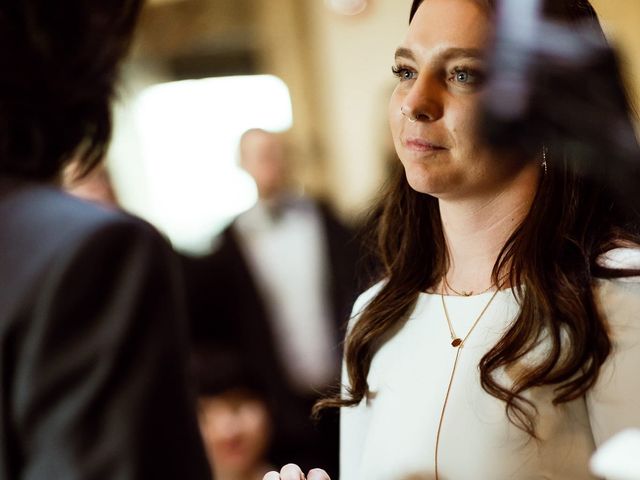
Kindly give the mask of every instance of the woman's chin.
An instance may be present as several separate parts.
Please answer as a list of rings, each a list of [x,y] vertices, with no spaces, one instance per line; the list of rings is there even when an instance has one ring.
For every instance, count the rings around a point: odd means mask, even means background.
[[[437,196],[442,187],[433,176],[423,172],[414,172],[405,170],[407,182],[412,189],[419,193],[422,193]]]

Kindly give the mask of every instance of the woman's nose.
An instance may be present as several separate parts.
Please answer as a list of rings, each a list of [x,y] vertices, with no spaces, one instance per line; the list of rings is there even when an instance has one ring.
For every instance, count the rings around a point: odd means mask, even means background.
[[[432,122],[442,117],[444,110],[443,98],[444,94],[443,89],[437,78],[429,75],[420,75],[414,82],[404,99],[401,105],[401,113],[411,122],[421,121]]]

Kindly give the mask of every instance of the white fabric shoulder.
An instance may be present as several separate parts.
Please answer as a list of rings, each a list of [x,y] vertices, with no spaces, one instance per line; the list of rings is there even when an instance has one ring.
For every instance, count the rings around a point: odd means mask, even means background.
[[[604,319],[612,344],[612,352],[602,367],[596,384],[587,395],[587,403],[589,410],[592,429],[597,446],[615,434],[627,428],[640,428],[640,409],[636,406],[640,393],[640,376],[637,372],[640,361],[640,278],[635,277],[630,279],[598,280],[595,290],[595,300]],[[636,253],[626,252],[624,266],[617,268],[635,268],[629,260],[638,258]]]
[[[620,431],[629,428],[640,428],[640,411],[637,407],[637,400],[640,395],[640,377],[637,373],[637,369],[640,364],[640,276],[615,279],[602,279],[597,281],[594,293],[596,302],[606,324],[612,344],[612,352],[600,371],[598,381],[587,395],[587,402],[595,444],[599,445]],[[640,248],[617,248],[605,253],[598,259],[598,263],[605,267],[615,269],[640,269]]]
[[[614,269],[640,269],[640,248],[616,248],[605,253],[598,258],[598,263],[604,267]],[[639,281],[640,277],[629,277]]]
[[[359,317],[360,315],[373,299],[379,294],[386,282],[386,280],[381,280],[368,289],[358,296],[358,297],[354,303],[349,321],[347,332],[350,332],[353,326]]]
[[[360,459],[367,436],[371,413],[370,409],[350,407],[341,409],[340,420],[340,464],[341,480],[357,480],[357,468],[360,463]],[[355,302],[352,311],[347,330],[347,337],[363,311],[380,292],[386,281],[382,280],[371,287],[360,295]],[[343,360],[341,390],[344,398],[350,385],[345,363]]]

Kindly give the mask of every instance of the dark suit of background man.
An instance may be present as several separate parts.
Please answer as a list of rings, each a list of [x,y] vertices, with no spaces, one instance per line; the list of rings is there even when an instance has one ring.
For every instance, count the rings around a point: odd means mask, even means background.
[[[243,133],[240,143],[240,164],[256,181],[259,199],[255,206],[241,215],[223,232],[217,249],[211,255],[186,263],[195,340],[200,347],[214,349],[223,342],[238,349],[267,383],[275,410],[271,460],[275,466],[294,461],[306,468],[320,466],[337,478],[338,450],[337,413],[329,414],[316,426],[310,419],[311,407],[327,388],[337,384],[341,354],[340,343],[355,294],[356,243],[351,232],[338,221],[325,206],[306,197],[292,193],[287,176],[288,170],[282,137],[256,128]]]
[[[89,171],[103,155],[110,135],[110,102],[120,58],[127,49],[141,2],[137,0],[1,0],[0,9],[0,479],[46,480],[183,479],[210,478],[185,380],[185,335],[181,324],[184,306],[171,250],[155,230],[140,220],[77,200],[58,190],[54,184],[65,164],[75,156]]]

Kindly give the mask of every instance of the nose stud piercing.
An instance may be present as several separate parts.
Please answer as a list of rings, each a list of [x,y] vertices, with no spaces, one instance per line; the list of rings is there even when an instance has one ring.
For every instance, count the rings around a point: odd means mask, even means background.
[[[413,117],[405,111],[405,107],[403,105],[400,110],[401,110],[401,114],[406,117],[409,121],[413,123],[417,121],[417,117]]]

